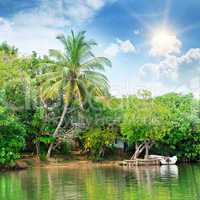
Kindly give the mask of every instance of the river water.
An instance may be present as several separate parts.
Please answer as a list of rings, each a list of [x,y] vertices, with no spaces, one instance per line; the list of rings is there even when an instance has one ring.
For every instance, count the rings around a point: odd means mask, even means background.
[[[35,168],[23,171],[13,172],[8,172],[0,173],[0,200],[119,200],[200,200],[200,165],[186,165],[184,166],[180,166],[142,167],[130,169],[118,167],[97,167],[69,169],[60,167],[56,167],[48,169],[40,168]]]

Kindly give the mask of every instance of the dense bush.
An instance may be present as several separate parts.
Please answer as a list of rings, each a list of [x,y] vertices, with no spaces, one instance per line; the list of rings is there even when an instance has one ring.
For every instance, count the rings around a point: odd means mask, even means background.
[[[114,143],[116,137],[115,133],[107,129],[108,130],[102,130],[98,128],[93,128],[84,133],[83,140],[84,138],[84,146],[85,150],[90,152],[93,160],[101,160],[104,156],[106,148],[111,148]]]
[[[25,130],[21,123],[19,123],[19,122],[13,115],[9,114],[8,110],[4,107],[0,106],[0,165],[2,165],[13,164],[15,160],[20,158],[20,152],[24,146],[25,144]]]
[[[180,160],[191,160],[195,161],[200,159],[200,111],[199,100],[194,99],[192,95],[184,95],[173,93],[169,93],[158,97],[147,99],[145,98],[141,99],[136,96],[130,97],[127,98],[127,105],[123,111],[123,117],[121,125],[121,130],[124,136],[128,139],[129,143],[136,143],[136,150],[137,156],[146,149],[146,153],[149,153],[147,148],[145,147],[145,143],[152,146],[151,144],[153,140],[153,154],[170,155],[177,155]]]
[[[157,149],[159,152],[159,149],[165,148],[165,154],[176,154],[180,159],[187,160],[199,160],[200,156],[200,110],[199,101],[193,98],[192,95],[181,95],[173,93],[170,93],[156,98],[156,100],[164,105],[170,112],[170,121],[172,125],[171,129],[165,136],[162,141],[158,144]]]

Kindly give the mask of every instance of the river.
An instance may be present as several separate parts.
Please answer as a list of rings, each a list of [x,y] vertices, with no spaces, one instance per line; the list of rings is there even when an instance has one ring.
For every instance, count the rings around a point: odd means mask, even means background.
[[[196,200],[200,200],[200,165],[187,165],[178,167],[177,166],[145,167],[141,167],[130,169],[118,167],[94,167],[69,169],[61,167],[46,168],[35,168],[27,170],[14,172],[6,172],[0,173],[0,200],[119,200]]]

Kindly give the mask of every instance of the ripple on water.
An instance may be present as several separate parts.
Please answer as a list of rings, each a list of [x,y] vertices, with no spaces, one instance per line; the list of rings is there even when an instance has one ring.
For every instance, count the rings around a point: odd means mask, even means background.
[[[131,200],[188,200],[196,200],[200,199],[200,167],[196,165],[181,166],[183,167],[171,166],[140,167],[131,169],[123,168],[107,168],[71,169],[62,168],[46,169],[33,169],[25,171],[5,173],[0,175],[0,200],[80,200],[108,200],[124,199]]]

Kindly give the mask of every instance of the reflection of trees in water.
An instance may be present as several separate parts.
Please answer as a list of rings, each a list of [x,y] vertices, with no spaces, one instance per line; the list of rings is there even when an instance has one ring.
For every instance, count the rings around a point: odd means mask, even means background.
[[[195,173],[198,171],[194,169],[196,168],[191,166],[189,167],[191,167],[191,171],[194,182],[194,187],[197,198],[198,199],[200,199],[200,173]]]
[[[102,200],[107,200],[105,199],[113,200],[118,199],[120,191],[123,185],[123,183],[120,178],[119,173],[116,169],[106,169],[100,168],[102,169],[96,169],[91,171],[90,174],[85,176],[84,182],[85,186],[85,190],[87,197],[86,199],[91,200],[95,199]]]
[[[44,169],[36,168],[33,170],[29,170],[25,171],[15,172],[13,174],[9,173],[8,177],[4,176],[0,178],[0,200],[39,200],[57,200],[67,199],[70,197],[73,199],[77,199],[76,196],[82,196],[79,194],[79,181],[75,181],[77,180],[77,175],[68,171],[68,170],[56,168],[50,169]],[[5,181],[8,182],[5,187]]]
[[[77,169],[71,170],[63,168],[41,169],[37,168],[33,170],[9,173],[6,173],[0,176],[0,200],[41,200],[58,200],[73,199],[80,200],[78,199],[99,200],[113,200],[117,199],[138,200],[144,199],[149,200],[168,200],[179,199],[183,200],[194,199],[199,199],[200,179],[200,168],[195,166],[181,167],[178,173],[177,168],[165,166],[163,167],[156,166],[154,167],[137,167],[129,169],[125,168],[103,168],[81,169]]]
[[[6,173],[8,172],[0,174],[0,199],[3,200],[8,200],[23,199],[27,199],[27,195],[26,191],[25,194],[21,186],[21,181],[18,177],[19,174],[17,174],[12,172]]]
[[[124,168],[124,169],[127,173],[128,178],[131,174],[136,179],[136,183],[131,184],[129,180],[127,184],[131,186],[130,187],[125,189],[124,193],[125,199],[128,199],[128,195],[130,200],[131,199],[171,199],[171,189],[170,184],[174,184],[177,182],[178,174],[178,170],[177,166],[146,166],[139,166],[141,167],[128,168]]]
[[[182,167],[181,167],[179,171],[179,178],[178,183],[179,187],[173,188],[175,190],[185,196],[188,197],[188,195],[190,195],[196,200],[196,199],[199,200],[200,198],[200,165],[187,165]],[[190,199],[192,199],[191,197]]]
[[[160,166],[141,166],[137,167],[129,168],[124,168],[124,169],[127,173],[128,178],[130,175],[134,177],[135,177],[135,184],[131,184],[130,179],[128,179],[127,185],[128,183],[129,187],[125,189],[124,194],[126,198],[130,197],[130,199],[156,199],[157,196],[156,191],[154,191],[155,182],[158,176],[159,178],[160,176]]]

